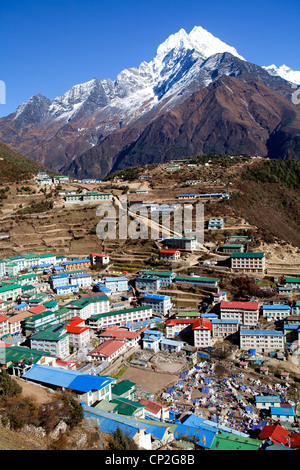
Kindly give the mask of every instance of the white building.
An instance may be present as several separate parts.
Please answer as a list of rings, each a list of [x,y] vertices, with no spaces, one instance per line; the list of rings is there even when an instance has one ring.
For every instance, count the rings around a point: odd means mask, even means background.
[[[282,331],[270,330],[246,330],[240,329],[240,349],[245,350],[252,349],[256,349],[256,351],[264,353],[265,352],[278,350],[283,351],[284,347],[284,334]]]
[[[220,308],[220,317],[222,320],[237,319],[241,325],[248,326],[248,327],[252,326],[256,326],[258,324],[259,314],[259,306],[258,302],[237,302],[221,301]]]

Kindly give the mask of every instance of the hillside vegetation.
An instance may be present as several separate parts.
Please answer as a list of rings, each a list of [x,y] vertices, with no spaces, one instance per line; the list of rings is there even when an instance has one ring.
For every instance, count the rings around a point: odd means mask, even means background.
[[[44,166],[30,159],[25,157],[12,149],[8,146],[0,142],[0,183],[20,182],[31,178],[35,174],[42,171],[48,171],[48,174],[50,174],[48,170],[46,170]]]

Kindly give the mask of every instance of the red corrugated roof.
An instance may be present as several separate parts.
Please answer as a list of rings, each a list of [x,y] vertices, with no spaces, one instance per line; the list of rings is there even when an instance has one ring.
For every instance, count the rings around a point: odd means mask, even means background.
[[[293,433],[290,438],[290,447],[295,448],[300,448],[300,433]]]
[[[8,318],[2,315],[0,315],[0,321],[4,321],[8,320]]]
[[[252,310],[258,310],[259,308],[259,303],[257,302],[238,302],[221,301],[220,308],[234,308]]]
[[[37,306],[30,309],[28,311],[33,314],[37,314],[47,310],[47,308],[41,305],[39,306]]]
[[[89,355],[97,357],[98,356],[105,357],[109,357],[120,349],[125,345],[125,343],[121,341],[116,341],[112,339],[113,340],[108,340],[103,343],[89,353]]]
[[[258,438],[263,440],[268,439],[277,444],[280,444],[287,445],[289,440],[289,433],[286,429],[279,425],[270,425],[264,427],[258,436]]]
[[[195,319],[174,319],[166,320],[165,324],[167,325],[165,326],[180,324],[191,324],[193,329],[196,328],[206,328],[211,329],[212,327],[211,321],[201,318],[197,318]]]
[[[179,252],[179,250],[172,250],[164,249],[159,252],[164,253],[171,253],[173,254]]]

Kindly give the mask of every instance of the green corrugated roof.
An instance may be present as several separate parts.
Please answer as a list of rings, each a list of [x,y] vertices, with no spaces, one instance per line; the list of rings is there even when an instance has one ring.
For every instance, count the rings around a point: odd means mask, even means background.
[[[48,355],[44,351],[40,351],[33,349],[26,348],[21,346],[12,346],[5,348],[0,348],[0,362],[4,363],[13,362],[18,362],[22,360],[28,361],[32,361],[34,363],[38,362],[43,356]]]
[[[192,280],[203,282],[219,282],[219,279],[213,278],[202,278],[198,276],[184,276],[176,275],[175,282],[178,278],[178,280],[185,280],[194,281]]]
[[[104,295],[95,296],[91,297],[86,297],[82,298],[72,301],[69,302],[66,306],[70,308],[73,306],[78,307],[83,307],[91,303],[94,303],[100,301],[105,301],[109,300],[108,296],[104,294]]]
[[[131,390],[136,385],[135,383],[128,380],[124,380],[116,384],[112,385],[112,394],[120,396],[123,395]]]
[[[92,317],[90,317],[90,320],[97,320],[104,317],[109,316],[128,313],[133,312],[144,310],[147,310],[152,307],[146,306],[138,306],[140,307],[135,307],[131,308],[118,310],[106,312],[100,314],[92,315]]]
[[[232,434],[220,432],[216,435],[210,448],[210,450],[258,450],[261,444],[261,441],[251,438],[233,435]]]
[[[61,325],[55,324],[57,325],[53,325],[49,326],[42,330],[36,333],[31,336],[31,339],[38,340],[58,341],[62,339],[67,336],[68,336],[68,334],[65,328]]]
[[[8,286],[4,286],[0,287],[0,293],[10,291],[10,290],[21,289],[22,287],[21,285],[17,284],[12,284]]]
[[[300,283],[300,278],[286,278],[286,282],[299,283]]]
[[[263,258],[265,255],[265,253],[259,253],[249,252],[246,252],[242,253],[234,253],[230,256],[232,257],[237,258]]]

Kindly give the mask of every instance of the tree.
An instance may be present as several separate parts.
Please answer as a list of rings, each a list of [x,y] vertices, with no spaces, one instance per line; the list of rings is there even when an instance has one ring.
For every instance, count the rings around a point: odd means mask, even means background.
[[[64,406],[64,410],[65,414],[64,420],[66,423],[71,429],[75,427],[83,420],[84,416],[83,409],[81,405],[80,404],[70,392],[64,392],[62,395],[62,402]]]
[[[117,450],[121,451],[128,450],[138,450],[138,447],[136,443],[132,439],[127,436],[125,436],[121,429],[117,426],[116,430],[109,440],[107,446],[107,450]]]
[[[7,397],[13,397],[18,395],[22,393],[22,389],[10,376],[7,371],[3,369],[0,373],[0,401]]]

